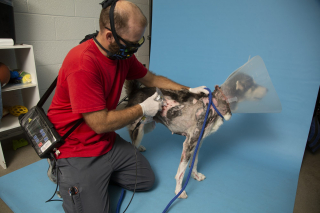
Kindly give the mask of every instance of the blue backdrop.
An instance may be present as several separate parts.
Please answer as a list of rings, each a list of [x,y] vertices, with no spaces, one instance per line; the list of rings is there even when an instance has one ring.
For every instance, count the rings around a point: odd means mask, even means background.
[[[246,0],[238,1],[234,0],[216,1],[200,0],[196,1],[186,0],[162,0],[153,2],[153,14],[150,70],[160,75],[164,75],[177,82],[192,87],[205,85],[213,90],[215,84],[222,84],[231,73],[246,62],[250,56],[260,55],[264,61],[284,109],[279,114],[234,114],[231,120],[225,123],[218,132],[206,139],[200,151],[199,164],[199,172],[203,172],[208,178],[201,183],[195,183],[187,187],[188,199],[173,207],[172,212],[182,212],[186,203],[193,203],[207,212],[292,212],[293,208],[300,169],[320,81],[320,0],[272,0],[266,1]],[[180,144],[172,146],[170,142],[163,142],[172,156],[180,157],[183,139],[179,137],[173,142]],[[168,161],[166,166],[173,167],[168,174],[173,181],[179,161]],[[193,196],[193,188],[198,188],[200,184],[204,187]],[[163,137],[161,130],[156,130],[155,137]],[[192,212],[191,208],[186,208],[184,212]]]

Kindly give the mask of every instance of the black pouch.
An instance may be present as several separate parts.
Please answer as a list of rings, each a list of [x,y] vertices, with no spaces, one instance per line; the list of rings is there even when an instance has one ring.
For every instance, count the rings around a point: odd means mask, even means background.
[[[55,87],[57,82],[57,77],[40,100],[37,105],[33,107],[25,114],[19,116],[19,122],[22,129],[25,134],[28,141],[32,146],[40,158],[51,158],[52,153],[53,153],[63,144],[65,139],[82,123],[83,119],[84,118],[80,118],[76,123],[64,136],[60,136],[46,115],[42,107],[45,102],[52,92]]]
[[[32,146],[35,150],[40,158],[46,158],[50,157],[50,151],[53,151],[54,148],[58,148],[62,143],[61,139],[62,137],[55,131],[53,124],[49,120],[43,110],[44,109],[37,107],[39,106],[35,106],[29,110],[28,113],[24,114],[21,119],[19,119],[20,124],[26,136],[28,141]]]

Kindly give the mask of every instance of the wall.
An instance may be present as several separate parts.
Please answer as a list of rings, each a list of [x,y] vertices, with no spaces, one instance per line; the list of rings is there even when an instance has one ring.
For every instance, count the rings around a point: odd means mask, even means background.
[[[92,33],[99,29],[99,17],[101,9],[101,5],[99,4],[102,0],[23,0],[13,0],[16,36],[16,43],[19,44],[23,43],[33,45],[34,49],[35,59],[40,96],[42,96],[57,75],[66,54],[83,39],[85,35]],[[136,54],[137,57],[140,62],[149,66],[149,41],[145,43]],[[131,2],[136,3],[141,9],[150,21],[149,8],[149,0],[131,0]],[[47,110],[52,99],[52,94],[43,108]],[[146,30],[145,37],[149,36],[149,26]]]

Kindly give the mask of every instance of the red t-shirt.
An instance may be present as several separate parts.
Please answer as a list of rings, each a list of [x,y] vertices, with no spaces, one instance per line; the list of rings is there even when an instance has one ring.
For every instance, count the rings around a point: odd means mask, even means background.
[[[76,122],[84,113],[102,110],[106,108],[110,111],[116,108],[119,100],[125,79],[130,80],[144,77],[148,70],[138,61],[134,55],[130,58],[125,60],[111,60],[102,54],[92,39],[72,48],[67,55],[59,71],[57,85],[53,99],[48,111],[48,117],[53,124],[60,135],[64,135]],[[84,121],[65,141],[65,143],[59,148],[60,154],[57,158],[82,157],[89,157],[100,156],[111,150],[116,136],[115,132],[96,134]]]

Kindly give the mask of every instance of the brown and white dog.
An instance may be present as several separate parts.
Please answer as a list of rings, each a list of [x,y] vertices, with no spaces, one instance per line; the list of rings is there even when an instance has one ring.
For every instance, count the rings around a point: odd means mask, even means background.
[[[164,97],[164,105],[161,111],[156,114],[153,118],[147,118],[150,122],[142,122],[140,126],[136,127],[140,120],[140,118],[128,126],[129,133],[133,143],[141,151],[145,151],[144,147],[140,145],[144,134],[153,130],[155,126],[155,122],[161,123],[167,127],[173,134],[177,134],[185,136],[186,138],[183,144],[183,148],[180,162],[177,173],[175,177],[176,183],[175,193],[178,194],[182,188],[182,181],[189,161],[192,157],[199,138],[209,101],[208,95],[191,93],[187,90],[183,90],[177,91],[161,89]],[[137,81],[127,81],[125,87],[128,97],[128,103],[126,107],[132,106],[142,102],[155,93],[156,88],[147,88],[149,87],[140,88]],[[252,78],[250,84],[248,81],[248,76],[246,76],[245,86],[240,78],[235,84],[234,88],[229,89],[238,90],[239,96],[244,97],[250,94],[257,96],[249,98],[261,98],[266,94],[267,90],[254,82]],[[212,93],[212,101],[218,110],[223,116],[225,120],[229,120],[232,116],[230,105],[227,101],[227,98],[223,93],[218,85]],[[201,143],[204,138],[217,131],[223,123],[223,117],[222,119],[211,105],[210,109]],[[198,156],[199,150],[198,150],[192,172],[192,177],[200,182],[207,177],[197,171]],[[187,198],[187,194],[184,190],[178,198]],[[236,107],[233,103],[232,108]],[[259,92],[252,91],[259,90]]]

